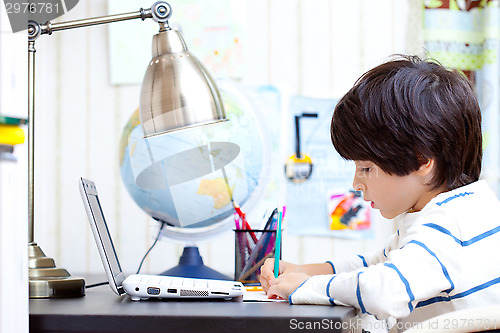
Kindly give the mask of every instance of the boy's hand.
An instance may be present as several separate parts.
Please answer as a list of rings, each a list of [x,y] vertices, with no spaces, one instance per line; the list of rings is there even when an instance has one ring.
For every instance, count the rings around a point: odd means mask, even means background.
[[[270,286],[270,281],[275,279],[274,274],[274,258],[268,258],[264,263],[261,268],[261,272],[260,279],[261,285],[264,291],[267,293]],[[287,273],[296,272],[300,272],[298,265],[293,264],[282,261],[280,261],[279,266],[279,275]]]
[[[299,287],[303,283],[311,276],[301,272],[297,273],[293,272],[294,273],[286,273],[281,275],[277,278],[273,278],[270,282],[270,285],[267,291],[268,298],[275,298],[288,299],[289,295]]]
[[[270,285],[270,281],[275,278],[274,277],[274,259],[272,258],[267,258],[261,268],[260,282],[264,292],[268,293],[267,292],[268,290]],[[280,269],[279,274],[282,274],[285,268],[286,264],[285,262],[281,261],[280,260],[279,271]]]

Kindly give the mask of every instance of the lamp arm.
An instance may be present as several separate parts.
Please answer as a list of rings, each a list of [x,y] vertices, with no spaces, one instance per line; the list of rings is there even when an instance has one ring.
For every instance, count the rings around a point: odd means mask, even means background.
[[[151,8],[145,9],[141,8],[139,11],[127,13],[110,15],[85,19],[53,23],[49,21],[43,24],[33,21],[28,21],[28,36],[29,40],[34,40],[43,34],[52,34],[52,32],[57,31],[96,25],[136,19],[140,18],[144,21],[145,19],[150,18],[159,23],[166,23],[170,17],[172,12],[171,7],[166,1],[159,1],[154,3]]]

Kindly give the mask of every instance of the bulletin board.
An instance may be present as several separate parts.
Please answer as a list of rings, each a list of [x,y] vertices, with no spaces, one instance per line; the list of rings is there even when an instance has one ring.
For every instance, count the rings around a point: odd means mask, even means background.
[[[295,183],[291,181],[286,181],[286,201],[287,205],[286,228],[289,233],[304,236],[330,236],[354,239],[370,238],[373,234],[372,226],[366,226],[360,230],[345,229],[341,230],[331,230],[329,203],[331,208],[331,200],[335,193],[348,193],[352,188],[352,182],[355,168],[353,162],[342,159],[335,150],[331,142],[330,133],[330,123],[337,100],[327,99],[318,99],[299,96],[291,97],[289,108],[290,112],[288,127],[287,151],[291,156],[295,151],[295,116],[306,112],[319,114],[317,118],[303,118],[300,123],[301,152],[309,155],[314,166],[310,178],[300,183]]]

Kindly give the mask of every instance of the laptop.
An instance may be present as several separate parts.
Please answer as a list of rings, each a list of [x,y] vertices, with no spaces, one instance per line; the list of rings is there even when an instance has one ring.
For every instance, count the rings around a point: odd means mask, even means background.
[[[85,208],[87,212],[90,224],[111,289],[119,296],[127,294],[135,301],[152,298],[210,298],[229,299],[241,296],[246,292],[241,282],[233,281],[204,279],[156,275],[135,274],[125,277],[120,265],[103,213],[102,208],[94,182],[81,178],[79,186]]]

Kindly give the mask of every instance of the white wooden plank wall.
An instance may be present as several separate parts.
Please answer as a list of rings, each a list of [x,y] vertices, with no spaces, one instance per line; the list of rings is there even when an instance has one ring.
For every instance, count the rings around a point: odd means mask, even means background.
[[[122,183],[118,167],[118,144],[123,126],[138,105],[140,85],[115,86],[109,85],[109,53],[107,25],[58,32],[37,40],[36,107],[36,206],[35,239],[47,254],[56,259],[56,264],[75,274],[102,273],[102,267],[88,225],[78,190],[78,177],[84,176],[94,180],[98,186],[105,212],[124,270],[128,272],[135,271],[142,257],[152,242],[158,227],[157,223],[149,219],[133,202]],[[244,45],[245,67],[241,82],[250,85],[275,85],[283,91],[283,101],[295,94],[320,98],[340,98],[364,71],[377,64],[393,53],[405,53],[409,0],[233,0],[245,2],[247,11],[244,29]],[[373,250],[381,246],[392,229],[388,222],[377,219],[375,223],[376,235],[372,241],[349,241],[330,238],[285,236],[283,252],[285,259],[300,262],[321,261],[364,250]],[[234,246],[231,231],[219,237],[199,244],[205,263],[231,276],[234,265]],[[184,245],[170,240],[164,240],[157,245],[142,271],[156,273],[175,265]],[[64,21],[107,14],[107,0],[80,1],[77,7],[62,17]],[[12,51],[24,57],[26,49]],[[138,6],[148,7],[150,3],[142,1]],[[2,208],[8,205],[3,198]]]

